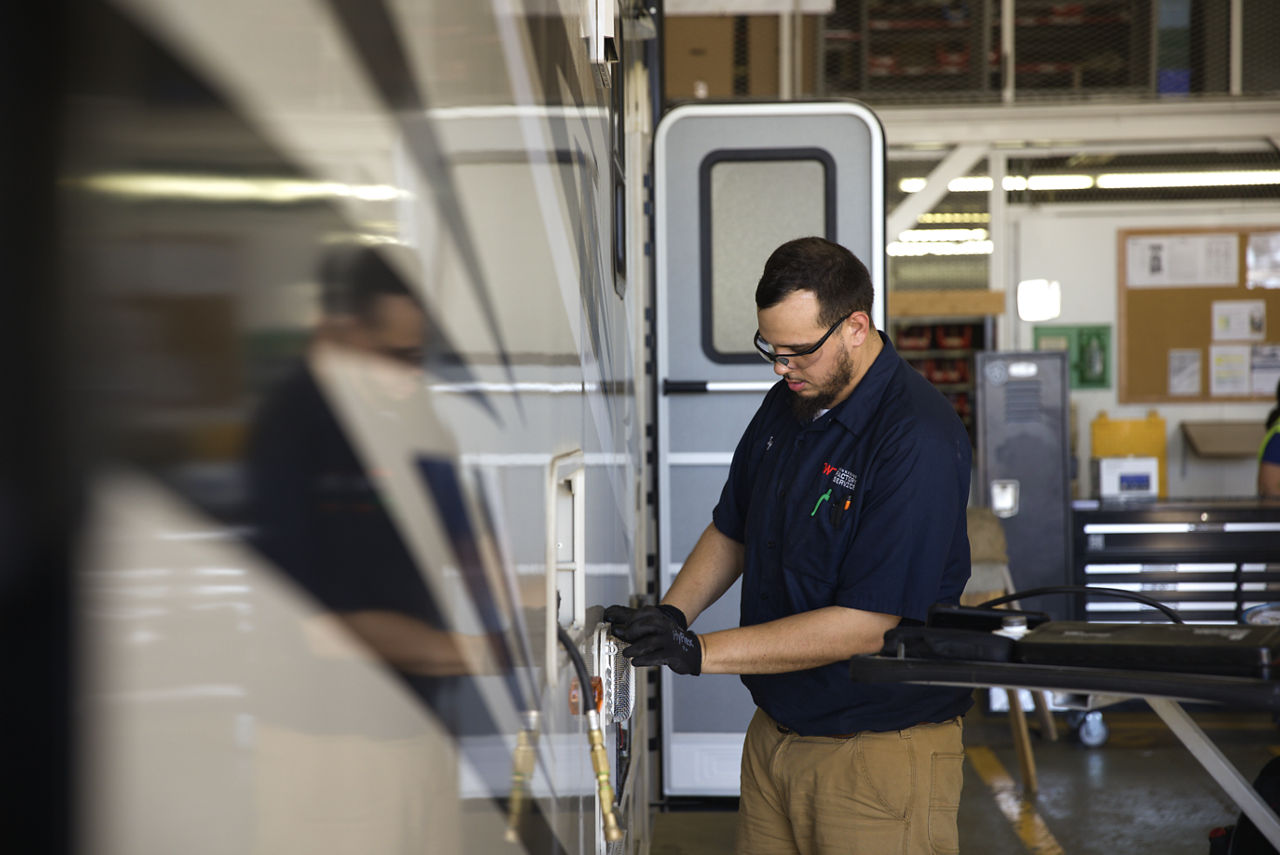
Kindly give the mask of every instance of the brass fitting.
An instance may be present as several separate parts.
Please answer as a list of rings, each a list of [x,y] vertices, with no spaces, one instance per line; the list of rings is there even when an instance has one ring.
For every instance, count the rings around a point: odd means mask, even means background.
[[[508,806],[507,826],[504,837],[507,842],[519,843],[518,827],[523,814],[535,763],[536,753],[535,749],[538,733],[538,713],[534,711],[525,711],[523,725],[517,736],[517,741],[513,754],[512,786]]]
[[[610,781],[610,771],[607,753],[604,747],[599,714],[591,709],[588,713],[589,738],[591,759],[597,782],[597,786],[602,818],[604,838],[609,842],[615,842],[622,839],[623,833],[619,825],[614,807],[614,791]]]

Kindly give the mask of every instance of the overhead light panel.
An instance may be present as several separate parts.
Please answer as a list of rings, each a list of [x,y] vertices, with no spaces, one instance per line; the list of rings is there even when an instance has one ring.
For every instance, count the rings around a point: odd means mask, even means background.
[[[221,202],[295,203],[343,198],[350,198],[362,201],[391,201],[406,195],[399,188],[380,184],[349,184],[338,182],[260,177],[238,177],[201,174],[175,174],[140,172],[112,172],[89,175],[73,183],[93,191],[109,195],[137,198]]]
[[[931,212],[918,215],[917,222],[921,224],[949,224],[972,223],[990,223],[990,214],[985,212]]]
[[[1275,185],[1280,183],[1280,170],[1216,170],[1193,172],[1160,172],[1110,173],[1093,176],[1082,174],[1046,174],[1027,176],[1009,175],[1002,178],[1002,188],[1007,191],[1057,191],[1098,189],[1147,189]],[[994,185],[990,176],[964,176],[948,182],[949,193],[989,192]],[[920,177],[908,177],[900,180],[898,186],[903,193],[921,192],[927,185],[927,179]]]
[[[1030,176],[1027,180],[1027,190],[1036,191],[1077,190],[1089,189],[1093,187],[1095,183],[1093,176],[1078,174],[1047,174]]]
[[[990,255],[993,251],[993,243],[989,240],[956,242],[917,242],[895,241],[889,243],[886,248],[886,253],[893,257],[935,255],[939,256]]]
[[[1017,286],[1016,296],[1018,315],[1023,321],[1032,322],[1051,320],[1057,318],[1061,311],[1061,291],[1060,284],[1057,280],[1034,279],[1020,281]]]
[[[976,240],[980,241],[985,240],[990,236],[987,229],[978,228],[976,229],[911,229],[902,231],[898,236],[898,241],[909,242],[955,242]]]
[[[1097,187],[1105,189],[1137,189],[1271,185],[1280,184],[1280,170],[1248,170],[1240,171],[1165,172],[1137,173],[1115,173],[1099,175],[1096,180]]]
[[[947,189],[951,192],[986,192],[991,190],[993,186],[993,180],[988,176],[966,176],[950,180]]]

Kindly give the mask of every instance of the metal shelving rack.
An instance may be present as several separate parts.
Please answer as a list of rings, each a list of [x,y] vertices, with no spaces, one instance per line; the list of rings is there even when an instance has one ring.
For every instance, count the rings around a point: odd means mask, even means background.
[[[972,442],[976,436],[976,354],[994,345],[994,333],[992,317],[914,317],[890,319],[888,334],[899,354],[949,399],[964,424]],[[951,344],[949,337],[962,338],[964,343]]]

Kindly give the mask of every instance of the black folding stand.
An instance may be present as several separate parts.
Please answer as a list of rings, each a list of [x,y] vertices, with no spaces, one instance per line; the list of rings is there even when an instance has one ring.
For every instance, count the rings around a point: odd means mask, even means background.
[[[860,682],[899,682],[954,686],[1041,689],[1055,692],[1059,705],[1088,710],[1135,698],[1143,699],[1273,845],[1280,850],[1280,818],[1186,712],[1179,701],[1212,702],[1231,706],[1280,712],[1280,682],[1252,678],[1079,667],[937,659],[916,659],[882,656],[855,656],[849,665],[852,678]]]

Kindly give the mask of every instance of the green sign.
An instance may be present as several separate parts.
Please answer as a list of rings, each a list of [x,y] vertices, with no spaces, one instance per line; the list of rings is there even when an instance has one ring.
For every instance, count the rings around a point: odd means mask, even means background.
[[[1034,326],[1034,346],[1037,351],[1059,350],[1068,353],[1070,384],[1072,389],[1102,389],[1110,387],[1110,349],[1111,327],[1106,325],[1096,326]]]

